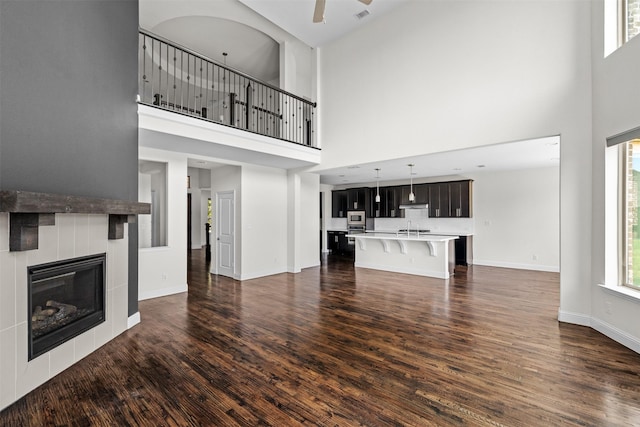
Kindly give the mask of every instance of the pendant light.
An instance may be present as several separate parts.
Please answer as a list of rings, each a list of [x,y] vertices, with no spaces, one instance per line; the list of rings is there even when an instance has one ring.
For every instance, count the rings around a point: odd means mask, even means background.
[[[377,191],[375,198],[375,201],[376,203],[380,203],[381,197],[380,199],[379,186],[379,172],[380,168],[375,168],[376,172]]]
[[[410,192],[408,198],[409,202],[415,202],[415,196],[413,192],[412,181],[413,173],[412,169],[414,165],[415,164],[408,164],[408,165],[410,168]]]

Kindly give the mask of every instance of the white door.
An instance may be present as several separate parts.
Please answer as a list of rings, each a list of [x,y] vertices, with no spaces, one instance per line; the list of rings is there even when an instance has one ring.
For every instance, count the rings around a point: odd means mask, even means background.
[[[233,191],[216,193],[217,218],[216,237],[216,258],[217,274],[235,278],[234,270],[235,264],[234,254],[235,254],[234,246],[235,248],[234,216],[235,218],[234,200],[235,196]]]

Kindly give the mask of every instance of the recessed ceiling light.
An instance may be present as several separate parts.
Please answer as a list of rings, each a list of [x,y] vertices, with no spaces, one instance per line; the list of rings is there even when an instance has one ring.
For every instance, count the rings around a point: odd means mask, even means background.
[[[477,165],[478,168],[483,168],[487,166],[483,164],[482,164],[481,165]]]
[[[347,169],[357,169],[361,167],[357,165],[351,165],[353,166],[348,166]]]
[[[459,168],[453,168],[454,171],[460,171],[463,169]]]
[[[344,178],[345,176],[346,175],[342,174],[338,176],[341,178]]]

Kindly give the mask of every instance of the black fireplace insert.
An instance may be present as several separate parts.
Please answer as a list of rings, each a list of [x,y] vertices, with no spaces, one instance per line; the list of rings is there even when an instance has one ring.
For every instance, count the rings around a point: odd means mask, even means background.
[[[29,361],[46,352],[105,321],[106,269],[106,253],[28,267],[29,321]]]

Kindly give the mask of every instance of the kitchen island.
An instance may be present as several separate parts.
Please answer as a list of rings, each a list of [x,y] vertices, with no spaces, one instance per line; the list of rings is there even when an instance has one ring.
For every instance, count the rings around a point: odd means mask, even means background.
[[[454,248],[453,242],[458,236],[411,233],[372,233],[368,232],[359,234],[348,234],[347,237],[355,238],[355,266],[359,267],[389,271],[446,279],[452,275],[455,267]]]

